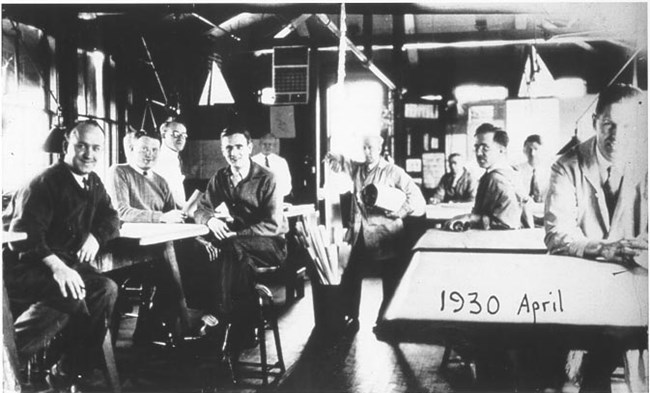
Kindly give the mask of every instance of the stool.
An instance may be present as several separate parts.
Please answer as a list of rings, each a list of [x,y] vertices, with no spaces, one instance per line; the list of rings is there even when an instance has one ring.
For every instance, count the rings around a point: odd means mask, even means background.
[[[294,270],[286,264],[282,266],[256,267],[254,269],[256,277],[265,284],[280,281],[285,287],[285,301],[288,304],[295,300],[304,298],[304,283],[306,276],[306,267],[300,267]]]
[[[107,380],[113,393],[121,393],[121,385],[114,355],[112,335],[110,329],[107,329],[102,344],[102,351],[105,363],[107,374]],[[47,357],[47,352],[52,341],[48,341],[43,349],[40,350],[27,361],[26,370],[26,377],[27,383],[32,383],[32,379],[35,374],[44,373],[46,368],[49,368],[51,361]],[[59,333],[54,339],[56,340],[61,335]]]
[[[278,377],[284,374],[286,370],[284,362],[277,320],[277,313],[274,307],[273,295],[269,288],[261,284],[256,284],[255,289],[258,298],[259,306],[259,316],[257,328],[257,334],[259,342],[260,354],[260,363],[250,362],[240,362],[237,355],[234,360],[235,365],[241,365],[261,368],[261,372],[263,376],[263,381],[264,385],[268,385],[268,379],[269,375],[274,375]],[[268,364],[266,341],[266,330],[272,330],[274,338],[277,355],[277,361],[272,364]],[[231,368],[233,382],[237,383],[237,375],[234,374],[235,369]],[[279,369],[277,373],[271,372],[275,369]]]

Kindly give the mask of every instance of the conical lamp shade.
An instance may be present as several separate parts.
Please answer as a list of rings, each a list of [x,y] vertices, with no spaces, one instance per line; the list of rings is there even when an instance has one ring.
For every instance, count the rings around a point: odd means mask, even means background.
[[[43,150],[48,153],[54,153],[59,154],[63,153],[63,142],[65,138],[65,134],[66,128],[59,126],[54,126],[50,131],[43,145]]]
[[[199,101],[199,106],[207,106],[217,104],[231,104],[235,102],[229,90],[225,80],[217,63],[213,61]]]

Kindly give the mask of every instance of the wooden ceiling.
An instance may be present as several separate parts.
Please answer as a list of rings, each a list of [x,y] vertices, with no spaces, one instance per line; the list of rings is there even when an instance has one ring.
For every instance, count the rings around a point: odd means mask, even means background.
[[[586,79],[590,91],[596,91],[607,83],[635,50],[641,49],[638,65],[641,86],[646,89],[647,12],[645,3],[450,3],[429,2],[417,3],[346,3],[347,35],[377,66],[414,96],[437,93],[447,95],[459,84],[472,82],[505,85],[516,92],[530,45],[534,45],[555,77],[574,76]],[[201,59],[217,54],[226,62],[239,56],[259,56],[269,53],[274,46],[307,45],[318,50],[324,68],[335,64],[337,39],[321,20],[328,19],[339,29],[340,25],[340,5],[336,3],[304,4],[289,3],[249,4],[156,4],[3,4],[3,17],[38,27],[55,37],[73,31],[81,47],[101,49],[115,57],[135,64],[143,59],[141,36],[145,38],[162,73],[191,72],[191,68],[182,68],[183,59]],[[276,38],[277,34],[293,22],[293,27],[284,38]],[[351,70],[359,66],[350,55]],[[403,52],[395,51],[394,47],[403,47]],[[632,78],[629,72],[622,77]]]

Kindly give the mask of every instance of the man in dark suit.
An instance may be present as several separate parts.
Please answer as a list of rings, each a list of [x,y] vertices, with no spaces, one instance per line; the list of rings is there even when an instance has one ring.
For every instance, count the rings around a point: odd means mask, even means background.
[[[457,153],[453,153],[448,156],[449,172],[443,175],[438,185],[433,192],[433,196],[429,199],[429,203],[433,204],[455,202],[472,202],[476,194],[476,183],[472,175],[462,164],[461,154]]]
[[[95,121],[85,121],[76,124],[66,135],[63,159],[34,178],[14,199],[10,230],[27,233],[27,240],[12,244],[5,254],[4,279],[15,321],[17,347],[21,358],[27,359],[64,328],[64,352],[60,360],[52,369],[48,379],[53,388],[67,388],[80,382],[78,378],[91,372],[106,332],[106,322],[112,313],[117,294],[117,285],[90,265],[103,245],[119,234],[119,218],[100,179],[93,171],[104,147],[104,133]]]

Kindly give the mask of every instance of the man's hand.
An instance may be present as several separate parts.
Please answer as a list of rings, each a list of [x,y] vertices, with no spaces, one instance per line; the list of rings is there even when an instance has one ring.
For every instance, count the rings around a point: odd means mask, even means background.
[[[160,222],[165,223],[183,223],[187,217],[187,214],[180,210],[172,210],[163,214],[160,218]]]
[[[429,204],[433,205],[437,205],[437,204],[441,203],[441,200],[435,197],[431,197],[429,200]]]
[[[227,238],[235,235],[235,233],[230,231],[226,223],[212,216],[207,223],[208,228],[212,231],[217,240],[223,240]]]
[[[636,261],[643,254],[647,255],[648,254],[643,252],[648,250],[648,240],[645,238],[637,238],[633,239],[622,239],[617,241],[601,243],[600,254],[601,257],[610,262],[615,262],[627,267],[633,267],[638,264]]]
[[[214,261],[217,259],[218,255],[218,248],[216,247],[210,242],[202,237],[197,237],[196,239],[205,249],[208,255],[210,261]]]
[[[341,167],[339,160],[337,156],[333,154],[328,152],[325,157],[324,161],[329,167],[333,172],[340,172],[342,168]]]
[[[52,271],[54,279],[58,284],[63,297],[68,298],[68,292],[73,299],[84,299],[86,295],[85,284],[77,271],[69,267],[59,258],[53,254],[44,258],[43,261]]]
[[[472,214],[465,214],[463,215],[457,216],[444,223],[443,228],[445,230],[458,232],[467,230],[470,226],[472,221]]]
[[[99,249],[99,244],[97,240],[93,234],[89,234],[87,238],[77,253],[77,257],[81,263],[87,263],[92,262],[95,258]]]

